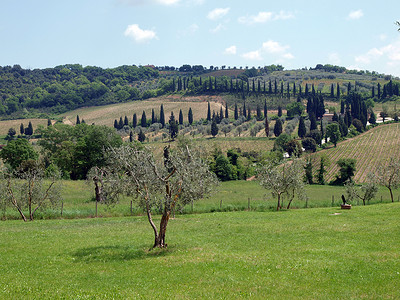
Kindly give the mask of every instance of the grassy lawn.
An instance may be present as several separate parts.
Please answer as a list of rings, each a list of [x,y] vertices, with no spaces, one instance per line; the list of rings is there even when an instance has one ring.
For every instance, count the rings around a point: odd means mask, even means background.
[[[252,298],[263,299],[268,298],[285,299],[292,298],[335,299],[383,298],[394,299],[400,296],[398,286],[400,279],[400,226],[398,221],[400,216],[400,203],[365,206],[359,206],[347,211],[331,208],[304,209],[278,212],[237,212],[184,215],[170,221],[167,234],[168,250],[148,251],[153,239],[152,233],[145,217],[135,217],[68,220],[43,220],[27,223],[16,221],[0,222],[0,247],[1,257],[0,280],[0,299],[26,298],[31,299],[94,299],[173,298],[182,299],[205,298],[212,299]]]
[[[257,181],[230,181],[228,182],[222,182],[215,193],[209,198],[197,201],[182,208],[177,214],[184,213],[183,214],[250,210],[257,211],[266,211],[275,210],[276,206],[276,199],[273,198],[270,191],[262,188]],[[84,181],[69,181],[62,181],[62,196],[63,200],[62,209],[63,213],[62,218],[83,218],[95,216],[94,187],[88,184]],[[338,207],[341,203],[341,195],[346,193],[344,187],[330,186],[311,185],[306,187],[308,197],[308,201],[299,201],[296,197],[290,207],[294,209],[305,208],[328,207]],[[98,204],[98,216],[105,217],[140,215],[144,213],[133,201],[131,210],[131,198],[121,197],[120,201],[112,206]],[[56,208],[36,213],[36,219],[61,218],[61,203]],[[377,195],[369,204],[374,204],[382,202],[386,203],[390,202],[390,195],[386,188],[380,187]],[[8,219],[16,219],[20,218],[18,213],[15,209],[9,208],[5,214]],[[394,194],[395,201],[399,201],[400,192],[395,189]],[[353,206],[362,205],[362,203],[353,202]],[[283,203],[286,208],[287,202],[283,197]]]

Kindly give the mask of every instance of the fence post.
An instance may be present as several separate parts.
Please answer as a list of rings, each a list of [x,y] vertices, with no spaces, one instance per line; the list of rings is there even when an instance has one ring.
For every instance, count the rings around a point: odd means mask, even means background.
[[[130,203],[130,212],[132,216],[133,214],[133,200],[131,200]]]
[[[334,195],[332,195],[332,203],[331,205],[333,208],[334,204]]]

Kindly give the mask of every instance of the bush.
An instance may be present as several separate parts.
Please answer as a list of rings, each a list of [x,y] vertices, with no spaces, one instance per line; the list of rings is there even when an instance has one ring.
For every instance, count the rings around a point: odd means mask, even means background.
[[[315,140],[314,139],[310,137],[306,137],[306,138],[302,140],[302,145],[305,150],[306,151],[315,152],[317,148],[317,144]]]

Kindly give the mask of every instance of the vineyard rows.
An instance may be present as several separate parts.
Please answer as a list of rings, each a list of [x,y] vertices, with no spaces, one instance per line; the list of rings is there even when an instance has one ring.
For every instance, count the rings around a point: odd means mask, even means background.
[[[400,124],[395,124],[381,125],[366,132],[354,138],[338,143],[336,148],[332,147],[314,154],[312,158],[315,175],[319,168],[320,158],[322,154],[327,158],[329,164],[326,168],[325,179],[328,182],[334,179],[338,173],[339,169],[336,163],[340,158],[351,158],[356,159],[356,172],[354,177],[355,183],[361,183],[366,182],[369,173],[374,172],[378,165],[382,163],[388,162],[391,157],[399,157],[400,153]]]

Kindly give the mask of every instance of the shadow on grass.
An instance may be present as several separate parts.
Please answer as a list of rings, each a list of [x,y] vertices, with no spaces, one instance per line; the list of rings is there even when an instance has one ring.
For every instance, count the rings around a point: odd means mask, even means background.
[[[90,247],[82,248],[72,253],[72,255],[75,259],[75,262],[105,262],[118,261],[139,260],[153,257],[164,256],[171,254],[174,250],[169,248],[165,249],[160,249],[148,250],[144,244],[142,247],[118,246],[112,245],[114,246],[102,246]]]

